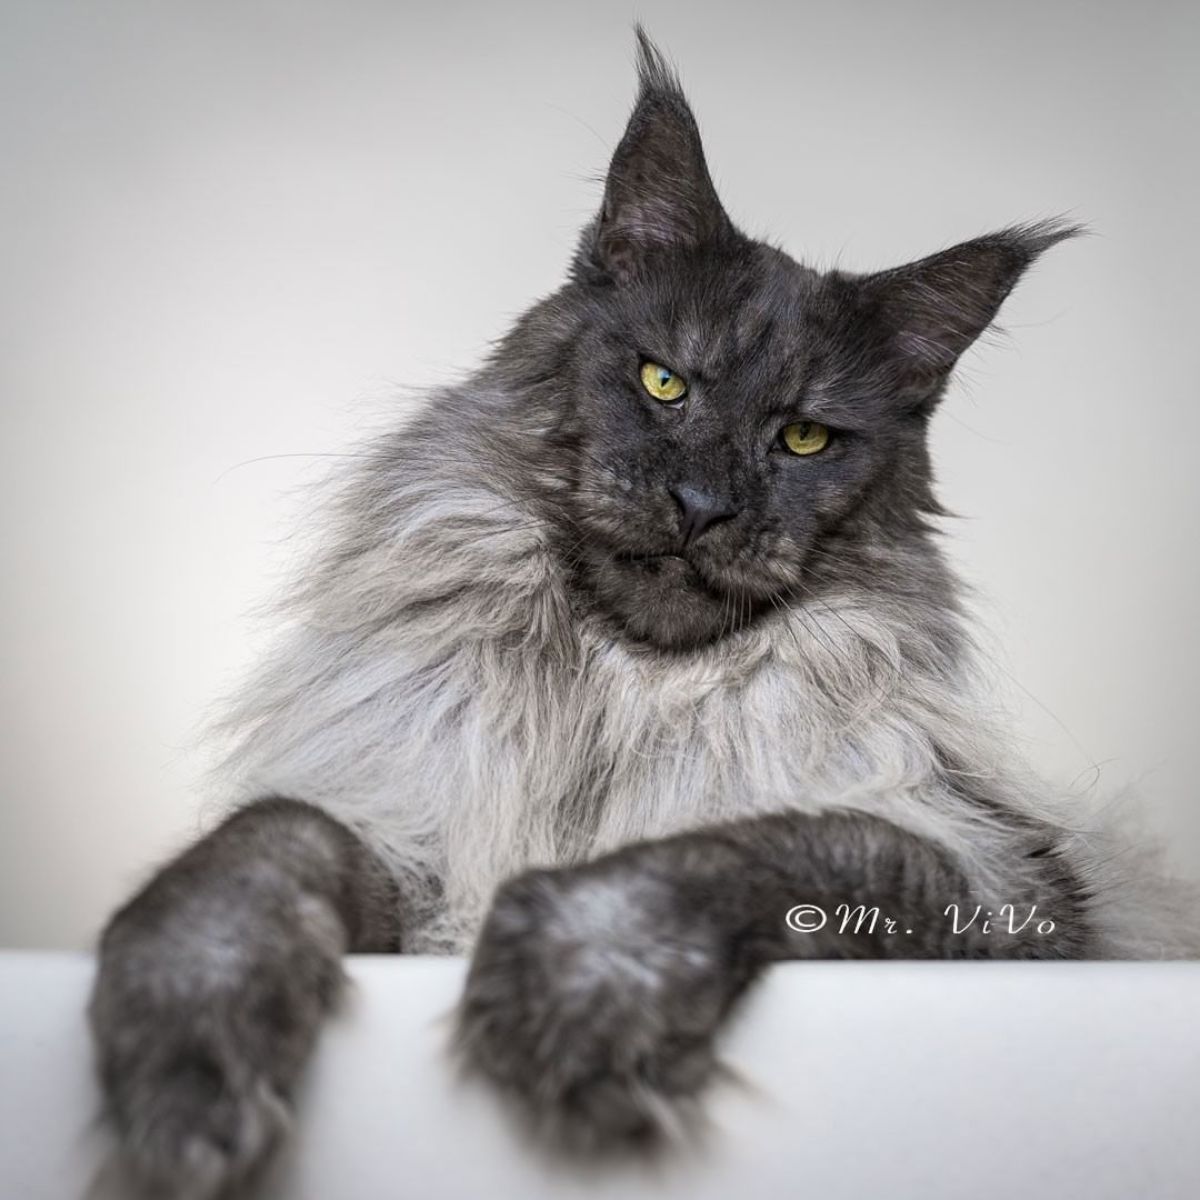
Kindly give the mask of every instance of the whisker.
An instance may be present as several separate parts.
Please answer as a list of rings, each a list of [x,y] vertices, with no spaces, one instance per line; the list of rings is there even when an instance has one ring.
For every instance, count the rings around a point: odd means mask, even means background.
[[[370,454],[347,452],[289,452],[264,455],[244,460],[227,467],[211,481],[214,485],[221,482],[230,474],[247,466],[259,464],[270,461],[300,458],[339,458],[368,459],[374,456]]]

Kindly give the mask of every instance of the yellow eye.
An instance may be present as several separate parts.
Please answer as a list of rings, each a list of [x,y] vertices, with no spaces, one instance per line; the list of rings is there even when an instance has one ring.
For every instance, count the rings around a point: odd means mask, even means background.
[[[683,398],[687,390],[687,383],[671,370],[659,364],[647,361],[641,368],[640,377],[645,390],[655,399],[665,403],[673,403]]]
[[[804,421],[787,425],[781,431],[780,438],[787,450],[796,455],[803,456],[816,454],[825,448],[829,440],[829,429],[820,423]]]

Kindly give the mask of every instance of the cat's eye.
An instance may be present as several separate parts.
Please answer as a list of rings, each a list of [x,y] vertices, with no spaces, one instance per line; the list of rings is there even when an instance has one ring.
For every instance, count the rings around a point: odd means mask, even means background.
[[[808,456],[821,452],[827,445],[831,436],[828,427],[817,422],[803,421],[787,425],[780,431],[779,440],[783,447],[792,454],[800,456]]]
[[[675,403],[683,399],[687,391],[687,384],[680,376],[666,367],[648,360],[641,367],[640,378],[644,388],[651,397],[663,403]]]

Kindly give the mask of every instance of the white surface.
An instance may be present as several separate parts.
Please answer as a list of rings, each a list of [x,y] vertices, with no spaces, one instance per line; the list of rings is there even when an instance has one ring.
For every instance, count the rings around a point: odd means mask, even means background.
[[[824,1200],[1194,1200],[1200,1193],[1200,1143],[1194,1129],[1200,1106],[1200,964],[790,964],[774,968],[735,1023],[723,1055],[745,1083],[716,1089],[709,1098],[714,1127],[705,1152],[671,1162],[655,1173],[620,1167],[591,1176],[552,1168],[519,1140],[491,1094],[455,1083],[443,1056],[446,1022],[465,969],[458,960],[355,958],[349,964],[356,985],[345,1011],[326,1031],[302,1098],[297,1134],[262,1195],[269,1200],[382,1200],[386,1196],[439,1200],[663,1197],[667,1200],[766,1200],[792,1196]],[[0,954],[0,1196],[14,1200],[66,1200],[81,1195],[101,1140],[87,1129],[96,1109],[82,1016],[92,965],[83,956]]]
[[[252,658],[258,631],[245,619],[291,554],[292,490],[352,449],[366,427],[407,407],[403,388],[444,381],[473,366],[514,315],[561,282],[578,232],[600,203],[598,180],[631,107],[634,14],[680,62],[730,214],[817,264],[878,269],[1011,222],[1062,212],[1093,224],[1098,236],[1055,249],[1003,309],[1008,332],[972,352],[935,426],[935,453],[955,554],[985,595],[998,660],[1032,695],[1012,689],[1030,755],[1061,783],[1137,784],[1180,865],[1200,876],[1200,806],[1195,803],[1195,715],[1200,708],[1198,380],[1200,4],[1013,0],[1001,6],[958,0],[552,3],[417,3],[413,0],[240,0],[236,3],[155,3],[151,0],[3,0],[0,20],[0,945],[82,947],[152,866],[194,834],[203,760],[191,747],[201,716]]]

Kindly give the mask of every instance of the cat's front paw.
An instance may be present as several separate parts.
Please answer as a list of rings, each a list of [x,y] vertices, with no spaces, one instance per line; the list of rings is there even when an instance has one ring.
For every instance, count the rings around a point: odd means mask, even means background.
[[[715,1070],[714,1035],[744,980],[736,977],[713,922],[686,911],[671,884],[623,864],[603,860],[583,867],[529,872],[502,886],[481,932],[458,1013],[457,1047],[468,1070],[488,1079],[513,1100],[538,1134],[559,1148],[585,1152],[624,1147],[654,1148],[692,1128],[699,1113],[696,1098]]]
[[[108,1113],[120,1143],[100,1180],[108,1187],[99,1194],[182,1200],[212,1200],[247,1180],[265,1163],[289,1125],[289,1108],[268,1075],[241,1062],[219,1035],[159,1040],[134,1052],[143,1062],[109,1053]]]
[[[322,1012],[338,982],[336,965],[281,960],[243,964],[232,953],[222,972],[214,962],[195,971],[151,941],[117,946],[103,955],[89,1013],[109,1126],[118,1139],[114,1155],[97,1181],[96,1195],[153,1200],[205,1200],[239,1193],[269,1159],[290,1123],[289,1093],[314,1040]]]

